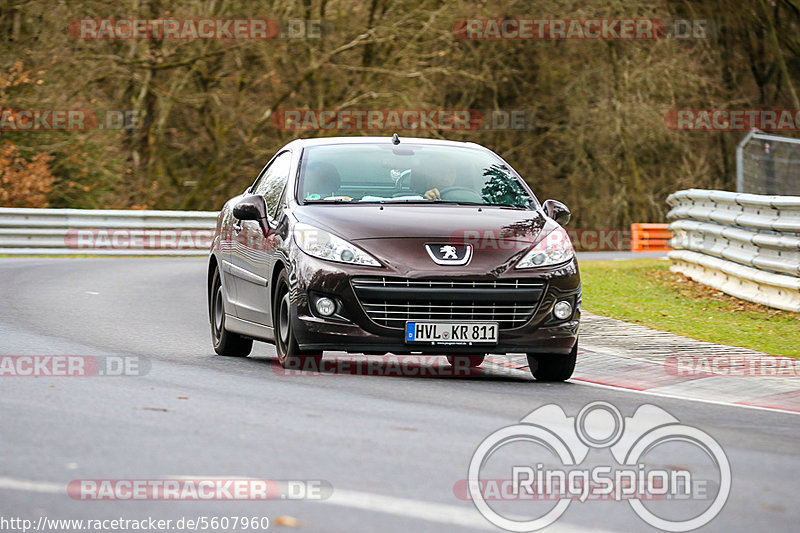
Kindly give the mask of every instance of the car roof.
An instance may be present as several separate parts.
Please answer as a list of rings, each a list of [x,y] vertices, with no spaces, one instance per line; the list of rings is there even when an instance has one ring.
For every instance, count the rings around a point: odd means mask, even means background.
[[[306,138],[297,139],[288,144],[293,146],[304,147],[343,144],[388,144],[392,143],[392,136],[353,136],[351,137],[328,137]],[[400,146],[411,143],[416,144],[478,148],[488,150],[484,147],[472,142],[465,142],[440,139],[413,137],[407,137],[399,136]]]

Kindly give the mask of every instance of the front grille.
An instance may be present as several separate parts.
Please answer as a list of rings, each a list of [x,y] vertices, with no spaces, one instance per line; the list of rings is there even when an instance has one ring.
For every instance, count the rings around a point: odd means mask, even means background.
[[[490,281],[444,280],[414,280],[391,278],[353,278],[352,284],[356,294],[371,320],[385,327],[403,329],[406,321],[444,321],[461,322],[465,321],[498,322],[500,329],[509,329],[522,326],[530,319],[537,307],[545,288],[544,282],[535,280],[494,280]]]

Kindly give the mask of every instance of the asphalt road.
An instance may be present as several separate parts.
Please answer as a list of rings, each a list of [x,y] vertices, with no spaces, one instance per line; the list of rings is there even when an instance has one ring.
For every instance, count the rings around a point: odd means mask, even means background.
[[[488,366],[478,376],[466,378],[394,377],[335,374],[288,376],[275,371],[272,347],[258,342],[251,358],[223,359],[212,352],[205,300],[205,259],[192,258],[106,259],[8,259],[0,260],[0,355],[137,356],[151,364],[147,375],[120,377],[0,377],[0,518],[144,519],[172,519],[220,516],[267,516],[277,528],[296,519],[304,531],[421,531],[498,530],[479,515],[471,501],[456,497],[453,485],[466,478],[470,458],[481,441],[496,430],[514,423],[539,406],[556,404],[573,417],[590,401],[605,400],[630,417],[641,404],[657,404],[680,421],[712,436],[723,448],[731,465],[732,489],[722,512],[703,529],[710,531],[797,531],[800,418],[795,415],[658,397],[578,383],[538,384],[524,372]],[[322,480],[333,487],[333,497],[322,501],[85,501],[67,496],[68,482],[81,479],[169,479],[186,477],[282,480]],[[552,530],[655,531],[637,516],[627,502],[573,502]],[[651,462],[681,467],[712,478],[701,458],[664,449]],[[531,463],[522,446],[503,459]],[[609,458],[594,450],[586,461],[604,465]],[[517,501],[514,513],[524,510]]]

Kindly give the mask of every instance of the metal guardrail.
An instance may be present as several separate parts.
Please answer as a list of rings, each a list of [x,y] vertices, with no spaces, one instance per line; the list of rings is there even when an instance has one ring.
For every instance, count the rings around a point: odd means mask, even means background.
[[[724,292],[746,300],[785,310],[800,312],[800,196],[770,196],[707,190],[690,189],[677,192],[669,196],[667,202],[671,209],[666,217],[671,221],[669,228],[675,236],[669,241],[673,250],[668,254],[673,263],[671,269]]]
[[[106,210],[0,208],[0,255],[204,255],[208,253],[215,229],[217,212],[203,211]]]

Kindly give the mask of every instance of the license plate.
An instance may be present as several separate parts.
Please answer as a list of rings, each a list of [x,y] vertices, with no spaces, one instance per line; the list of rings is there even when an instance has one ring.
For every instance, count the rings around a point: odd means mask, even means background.
[[[405,339],[407,343],[420,342],[438,344],[463,344],[468,345],[476,343],[497,343],[498,337],[498,323],[457,323],[435,322],[406,322]]]

